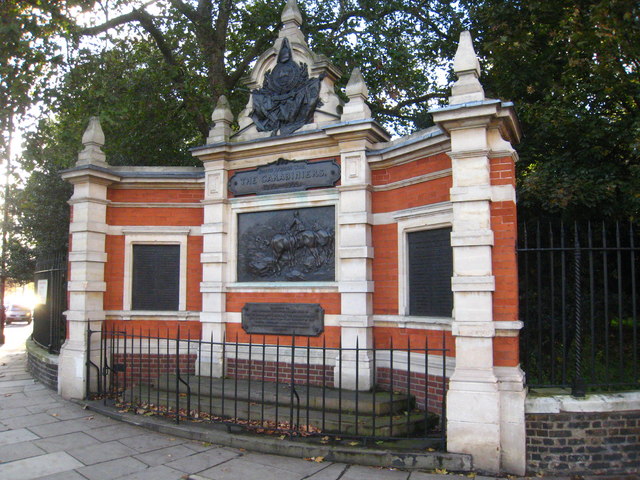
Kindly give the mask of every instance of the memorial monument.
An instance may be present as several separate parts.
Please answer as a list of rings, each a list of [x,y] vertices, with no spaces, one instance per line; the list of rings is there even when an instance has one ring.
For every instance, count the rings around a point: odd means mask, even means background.
[[[480,80],[480,68],[468,31],[462,34],[453,65],[457,77],[448,106],[432,112],[435,126],[395,140],[371,117],[366,84],[358,68],[350,72],[344,106],[333,89],[342,74],[326,57],[310,51],[300,27],[303,18],[294,0],[287,1],[277,41],[259,57],[247,81],[251,99],[236,118],[223,96],[212,113],[213,124],[205,145],[192,149],[202,168],[111,167],[101,148],[105,141],[96,118],[83,139],[84,148],[75,167],[61,174],[73,184],[68,323],[69,336],[60,355],[59,390],[66,397],[82,398],[87,383],[87,325],[171,333],[222,342],[229,337],[249,346],[253,335],[264,335],[268,345],[288,345],[299,335],[313,348],[341,346],[351,352],[329,362],[326,369],[340,369],[342,388],[371,390],[384,374],[430,385],[424,366],[446,364],[448,441],[449,451],[472,453],[477,469],[524,473],[524,378],[519,366],[517,294],[514,148],[521,134],[512,104],[485,97]],[[382,349],[391,343],[397,348],[441,337],[444,331],[448,355],[409,355],[407,361],[390,364]],[[240,360],[233,351],[212,348],[199,354],[197,367],[216,376],[228,375],[225,360]],[[177,282],[147,282],[142,293],[136,265],[151,265],[159,278],[174,275]],[[173,299],[160,309],[147,300],[155,295]],[[373,345],[381,349],[376,359],[370,355]]]

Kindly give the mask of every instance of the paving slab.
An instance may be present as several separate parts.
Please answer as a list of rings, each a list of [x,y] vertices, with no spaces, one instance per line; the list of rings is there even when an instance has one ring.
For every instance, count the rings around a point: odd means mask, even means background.
[[[35,445],[33,442],[21,442],[20,443],[16,443],[0,446],[0,463],[4,463],[49,453]]]
[[[306,476],[307,480],[340,480],[348,468],[348,465],[337,463],[331,463],[329,464],[322,464],[322,468],[311,475],[307,477]]]
[[[126,476],[148,469],[146,464],[131,457],[125,457],[85,467],[79,468],[78,472],[89,480],[110,480]]]
[[[167,463],[167,466],[183,472],[191,474],[200,472],[229,461],[233,459],[241,456],[241,452],[226,448],[220,447],[214,447],[205,452],[197,453],[190,456]]]
[[[2,432],[0,432],[0,446],[5,445],[24,442],[38,439],[39,437],[33,433],[28,430],[23,428],[24,429],[18,429]]]
[[[1,422],[11,428],[16,429],[24,427],[37,426],[53,423],[60,422],[56,418],[44,413],[38,414],[29,414],[21,416],[4,419]]]
[[[179,480],[183,477],[183,473],[161,465],[139,472],[133,474],[129,474],[121,477],[117,480]],[[236,479],[240,480],[244,479]]]
[[[298,480],[301,478],[300,474],[266,465],[257,465],[240,457],[221,464],[214,467],[198,473],[201,477],[214,480],[232,480],[258,478],[261,480]]]
[[[37,480],[87,480],[85,477],[74,471],[67,471],[38,478]]]
[[[82,464],[65,452],[58,452],[15,461],[7,463],[0,464],[0,478],[11,480],[29,480],[39,478],[48,475],[71,471],[82,466]]]
[[[54,419],[54,423],[49,423],[42,425],[28,427],[30,430],[43,438],[48,437],[57,436],[69,433],[84,431],[89,431],[94,428],[105,425],[104,419],[87,417],[81,419],[65,420],[60,421],[49,415],[47,416]]]
[[[259,465],[269,466],[299,474],[311,474],[320,470],[324,467],[321,462],[316,462],[311,460],[303,461],[302,462],[298,459],[290,457],[282,457],[266,454],[246,452],[243,456],[243,460]]]
[[[351,465],[340,479],[343,480],[408,480],[410,472],[391,469],[384,469],[382,468],[378,469],[356,465]]]
[[[49,453],[60,451],[70,450],[79,446],[88,446],[100,443],[94,438],[82,432],[75,432],[71,433],[47,438],[34,441],[33,444]]]
[[[135,456],[133,457],[149,466],[156,466],[166,464],[180,459],[186,457],[194,455],[194,451],[183,445],[174,446],[152,451]]]
[[[118,442],[114,441],[112,442],[104,443],[72,449],[68,449],[68,453],[81,462],[86,465],[91,465],[129,456],[133,453],[130,448]]]
[[[92,429],[86,432],[89,435],[102,442],[107,442],[140,435],[141,431],[140,428],[115,422],[115,424]]]
[[[122,444],[127,446],[138,453],[142,453],[150,451],[178,445],[185,443],[185,439],[165,435],[148,432],[144,432],[136,436],[124,438],[118,441]]]

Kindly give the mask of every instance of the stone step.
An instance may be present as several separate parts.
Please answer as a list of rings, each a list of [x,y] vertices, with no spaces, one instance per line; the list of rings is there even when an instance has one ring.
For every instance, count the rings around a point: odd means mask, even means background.
[[[262,427],[268,430],[279,424],[280,426],[290,424],[301,426],[307,425],[320,432],[381,437],[405,437],[425,428],[426,414],[419,412],[405,412],[394,415],[365,414],[348,412],[324,411],[324,417],[321,410],[304,407],[291,409],[291,405],[259,403],[240,399],[236,402],[227,398],[191,395],[189,404],[185,393],[161,391],[151,387],[140,385],[124,392],[123,401],[151,410],[155,406],[161,406],[173,409],[188,409],[192,412],[199,412],[198,416],[206,420],[206,415],[213,415],[219,420],[238,420],[240,424],[246,422],[255,427]]]
[[[175,392],[177,388],[182,393],[186,393],[190,388],[191,394],[198,394],[203,397],[211,397],[231,399],[237,398],[241,401],[289,406],[293,398],[294,403],[299,404],[295,394],[292,395],[291,384],[268,382],[263,382],[258,380],[226,379],[193,376],[181,378],[189,387],[178,381],[174,375],[163,375],[150,385],[161,391]],[[301,408],[305,408],[337,412],[345,412],[362,415],[396,415],[406,411],[412,411],[415,407],[415,401],[413,397],[405,394],[379,391],[375,392],[357,392],[296,384],[295,388]]]

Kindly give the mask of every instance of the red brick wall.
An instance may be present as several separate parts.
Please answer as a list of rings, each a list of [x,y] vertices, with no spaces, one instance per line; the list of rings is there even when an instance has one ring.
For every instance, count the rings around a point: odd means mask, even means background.
[[[426,347],[430,349],[441,349],[443,344],[443,332],[435,330],[412,329],[406,328],[384,327],[374,327],[373,332],[374,342],[374,346],[379,349],[384,349],[392,347],[395,349],[405,349],[410,346],[413,349],[422,349]],[[455,343],[450,331],[444,331],[444,345],[447,350],[447,356],[451,357],[455,357]]]
[[[162,339],[175,339],[179,338],[184,340],[191,339],[197,340],[201,338],[201,323],[197,321],[154,320],[106,320],[103,324],[104,332],[126,332],[127,335],[149,337],[156,337]]]
[[[399,312],[398,287],[398,242],[397,223],[385,225],[374,225],[372,228],[373,245],[375,254],[372,264],[372,274],[374,283],[373,306],[374,314],[387,315],[397,315]]]
[[[107,212],[107,224],[112,225],[128,226],[132,225],[139,226],[199,226],[203,224],[203,208],[181,208],[161,207],[155,208],[139,207],[108,207]]]
[[[244,304],[249,302],[292,303],[319,303],[323,309],[325,314],[341,314],[341,297],[339,293],[322,293],[268,292],[242,293],[226,293],[226,308],[228,312],[241,312]]]
[[[243,330],[241,324],[235,323],[228,323],[226,326],[226,338],[228,342],[235,342],[236,340],[241,343],[249,343],[250,339],[255,343],[264,343],[268,345],[274,345],[278,344],[284,346],[292,345],[292,337],[281,335],[255,335],[251,336]],[[323,333],[318,336],[312,337],[296,337],[296,346],[305,347],[308,345],[312,347],[317,347],[336,348],[340,346],[341,336],[341,328],[336,326],[325,326]]]
[[[189,236],[187,240],[187,288],[186,311],[202,311],[202,295],[200,291],[200,284],[202,281],[202,265],[200,261],[200,257],[203,251],[203,236]]]
[[[448,176],[412,185],[385,191],[378,191],[373,193],[372,198],[372,209],[373,213],[381,213],[390,212],[442,202],[449,200],[449,191],[452,186],[452,177]]]
[[[290,383],[291,379],[291,364],[282,362],[254,360],[229,358],[225,363],[225,374],[230,377],[236,377],[240,379],[248,379],[250,375],[252,380],[264,380],[270,382]],[[293,370],[294,384],[306,384],[318,386],[334,387],[334,369],[332,366],[314,365],[307,366],[306,362],[305,364],[294,364]]]
[[[400,165],[386,168],[378,169],[372,171],[372,181],[373,185],[383,185],[422,175],[432,173],[451,168],[451,158],[445,153],[441,153],[433,156],[420,159]]]
[[[189,355],[185,354],[178,355],[172,354],[152,354],[115,354],[113,357],[113,363],[125,366],[125,371],[115,374],[112,379],[114,387],[127,388],[140,384],[146,384],[156,381],[162,374],[175,374],[178,369],[181,374],[187,375],[191,375],[195,374],[197,357],[195,353]]]
[[[587,412],[532,414],[526,414],[527,450],[527,469],[531,474],[560,475],[565,479],[567,474],[574,478],[581,478],[584,474],[591,478],[637,478],[640,473],[640,411],[636,410],[615,412]]]
[[[197,203],[204,199],[204,191],[200,189],[124,189],[110,188],[107,193],[107,199],[113,202],[152,203]]]
[[[499,321],[515,321],[519,319],[518,310],[518,282],[516,249],[517,243],[517,212],[515,202],[511,201],[491,202],[491,226],[494,233],[494,241],[492,261],[492,266],[496,287],[493,297],[494,320]],[[519,345],[517,337],[494,337],[494,365],[499,366],[517,366],[519,362]],[[490,165],[491,185],[515,185],[515,167],[512,157],[491,159]]]
[[[104,310],[123,310],[124,272],[124,256],[125,242],[124,236],[106,235],[106,243],[107,262],[105,265],[105,273],[106,291],[104,295]]]

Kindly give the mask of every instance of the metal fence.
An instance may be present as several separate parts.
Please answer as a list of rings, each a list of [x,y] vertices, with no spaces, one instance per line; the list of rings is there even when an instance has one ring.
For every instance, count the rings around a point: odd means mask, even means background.
[[[638,353],[638,291],[640,268],[639,237],[637,227],[631,223],[551,223],[520,224],[518,254],[520,298],[520,313],[525,325],[521,337],[521,357],[530,387],[553,387],[570,388],[573,395],[582,396],[588,390],[640,388]]]
[[[35,342],[52,353],[59,353],[61,345],[66,337],[66,320],[63,314],[67,307],[67,294],[66,290],[67,280],[67,256],[66,252],[39,259],[36,264],[35,275],[35,285],[38,292],[43,298],[44,303],[37,305],[34,310],[33,333],[32,337]]]
[[[321,436],[326,438],[391,439],[410,436],[430,439],[430,445],[444,448],[447,351],[444,334],[440,345],[429,345],[426,338],[421,345],[404,344],[395,348],[392,341],[381,348],[347,348],[312,345],[309,337],[282,337],[284,343],[266,343],[263,336],[252,336],[248,343],[193,339],[183,329],[163,334],[103,329],[99,331],[88,330],[88,344],[93,346],[87,365],[87,397],[114,403],[118,409],[127,408],[139,414],[166,416],[178,422],[185,420],[222,424],[231,427],[292,436]],[[362,380],[372,370],[376,385],[371,391],[358,391]],[[355,385],[345,389],[346,365],[355,376]]]

